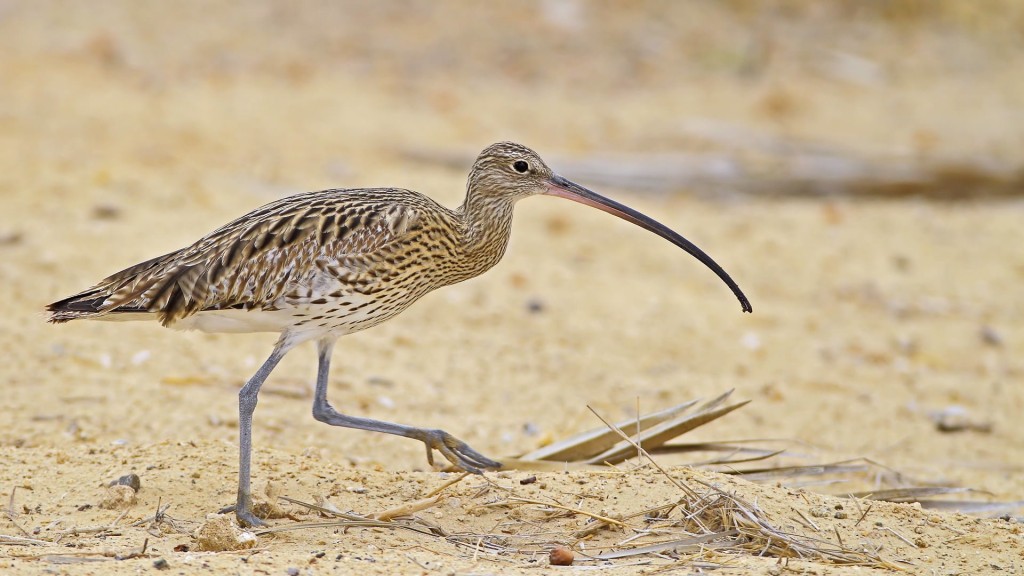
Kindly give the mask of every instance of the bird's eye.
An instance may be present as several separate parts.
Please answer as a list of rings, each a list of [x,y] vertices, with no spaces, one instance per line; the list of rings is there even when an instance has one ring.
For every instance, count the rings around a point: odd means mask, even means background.
[[[519,160],[514,162],[512,166],[514,170],[520,173],[526,173],[529,169],[529,164],[525,161]]]

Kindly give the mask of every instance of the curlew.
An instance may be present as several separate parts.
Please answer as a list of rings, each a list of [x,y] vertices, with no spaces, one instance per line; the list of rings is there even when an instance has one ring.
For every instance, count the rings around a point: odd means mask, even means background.
[[[565,198],[603,210],[657,234],[700,260],[723,280],[739,300],[745,313],[752,311],[749,302],[732,278],[711,258],[688,240],[647,216],[554,174],[536,153],[521,145],[507,142],[490,145],[476,158],[469,175],[463,205],[452,210],[415,191],[394,188],[336,189],[294,195],[263,206],[219,228],[185,248],[139,263],[108,277],[87,290],[49,305],[49,322],[60,323],[78,319],[121,320],[155,319],[168,328],[214,332],[273,332],[281,334],[270,356],[239,391],[239,481],[234,513],[241,524],[263,525],[251,510],[250,469],[252,418],[261,386],[284,355],[296,345],[313,339],[318,345],[318,371],[312,412],[315,419],[331,425],[397,435],[423,441],[431,465],[435,449],[457,468],[476,473],[501,466],[443,430],[422,428],[341,414],[327,399],[330,357],[338,337],[380,324],[402,312],[427,292],[483,274],[501,259],[508,243],[515,201],[540,193]]]

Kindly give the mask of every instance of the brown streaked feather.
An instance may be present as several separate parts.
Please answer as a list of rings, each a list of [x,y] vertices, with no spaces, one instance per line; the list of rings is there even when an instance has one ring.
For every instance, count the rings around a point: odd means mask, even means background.
[[[173,256],[177,252],[172,252],[143,262],[125,269],[102,280],[94,286],[82,292],[50,304],[45,309],[53,313],[48,321],[55,323],[67,322],[74,319],[102,314],[105,302],[110,299],[112,292],[111,287],[120,287],[133,278],[144,275],[162,262]],[[145,311],[137,308],[134,312]]]
[[[359,269],[361,260],[372,259],[374,254],[405,237],[429,215],[436,219],[452,213],[425,197],[397,189],[360,189],[356,190],[329,190],[292,196],[264,206],[212,232],[189,247],[141,263],[110,276],[88,290],[50,305],[51,322],[62,322],[77,318],[124,312],[151,312],[166,326],[200,311],[235,308],[269,309],[295,286],[296,281],[318,266],[322,269],[330,263],[345,261],[349,269]]]

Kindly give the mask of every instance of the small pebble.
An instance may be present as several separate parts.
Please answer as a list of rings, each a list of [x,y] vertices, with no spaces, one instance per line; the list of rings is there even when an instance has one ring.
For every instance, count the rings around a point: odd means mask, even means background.
[[[23,240],[23,236],[21,232],[13,231],[0,231],[0,245],[14,245],[18,244]]]
[[[142,350],[133,354],[130,360],[133,365],[140,365],[146,362],[151,356],[151,352],[147,350]]]
[[[170,567],[168,562],[164,558],[160,558],[155,560],[153,564],[154,568],[161,570],[168,570]]]
[[[1003,339],[1000,333],[990,326],[986,325],[981,328],[980,335],[982,342],[989,346],[998,347],[1003,344]]]
[[[108,484],[108,486],[122,485],[130,487],[137,493],[141,488],[141,479],[136,473],[131,473],[120,477],[116,480]]]
[[[535,483],[537,481],[537,477],[534,475],[522,479],[518,482],[522,485],[527,485]]]
[[[826,506],[815,506],[809,510],[811,516],[819,518],[824,518],[833,514]]]
[[[386,378],[379,376],[371,376],[367,378],[367,383],[373,386],[377,386],[389,388],[394,388],[394,382]]]
[[[286,573],[290,576],[298,576],[299,572],[299,569],[295,567],[291,567],[287,568]]]
[[[551,565],[560,566],[568,566],[572,564],[574,560],[574,553],[569,549],[563,546],[557,546],[552,549],[549,555],[549,561]]]
[[[748,350],[755,351],[762,347],[762,343],[760,338],[755,332],[747,332],[741,339],[741,345],[748,349]]]
[[[93,206],[91,214],[93,218],[100,220],[114,220],[120,217],[122,212],[119,206],[111,204],[98,204]]]

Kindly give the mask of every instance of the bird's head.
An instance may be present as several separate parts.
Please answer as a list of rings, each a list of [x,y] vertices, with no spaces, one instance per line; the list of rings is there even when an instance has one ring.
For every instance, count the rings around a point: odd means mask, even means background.
[[[468,185],[470,192],[490,199],[515,201],[532,195],[546,193],[554,174],[537,153],[523,145],[511,142],[501,142],[492,145],[483,150],[474,163],[470,173]]]
[[[607,198],[554,173],[536,152],[522,145],[511,142],[500,142],[492,145],[483,150],[475,161],[469,177],[467,199],[474,196],[486,204],[493,202],[505,204],[533,195],[541,194],[561,197],[602,210],[650,231],[671,242],[696,258],[717,274],[729,287],[741,303],[743,311],[750,312],[751,308],[749,301],[734,281],[714,260],[695,245],[671,229],[641,213],[613,200]]]

